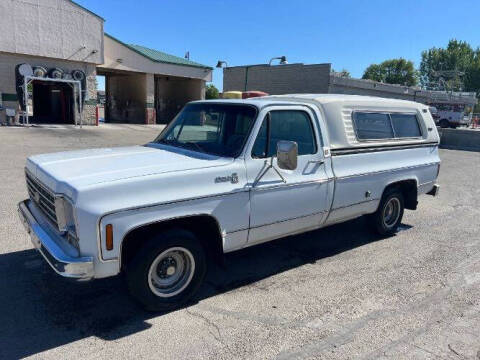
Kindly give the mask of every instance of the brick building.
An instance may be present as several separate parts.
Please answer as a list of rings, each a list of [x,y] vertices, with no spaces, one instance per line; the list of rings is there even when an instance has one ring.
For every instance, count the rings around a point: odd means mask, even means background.
[[[311,65],[297,64],[291,64],[272,66],[265,64],[259,65],[229,67],[223,69],[223,91],[242,91],[259,90],[274,95],[290,93],[327,93],[331,68],[331,64],[315,64]]]
[[[223,91],[262,91],[274,95],[300,93],[328,93],[362,95],[396,98],[421,102],[426,104],[453,103],[474,106],[477,101],[475,93],[450,93],[438,91],[423,90],[417,87],[410,87],[402,85],[388,84],[367,80],[344,77],[338,73],[332,72],[330,64],[313,64],[309,65],[299,64],[275,65],[261,64],[263,65],[254,65],[227,67],[223,69]]]

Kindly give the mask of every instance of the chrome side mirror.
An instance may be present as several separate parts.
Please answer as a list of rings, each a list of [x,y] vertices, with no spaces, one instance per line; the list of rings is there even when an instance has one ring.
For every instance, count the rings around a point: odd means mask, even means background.
[[[282,140],[277,142],[277,163],[279,168],[287,170],[294,170],[297,168],[298,148],[297,142],[292,141],[288,141]]]

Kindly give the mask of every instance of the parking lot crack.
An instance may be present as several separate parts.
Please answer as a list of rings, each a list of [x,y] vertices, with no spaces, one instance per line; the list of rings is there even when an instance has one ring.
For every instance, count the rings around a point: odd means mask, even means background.
[[[199,313],[194,312],[188,309],[184,310],[191,316],[199,319],[206,323],[209,328],[209,332],[219,343],[228,348],[228,347],[225,343],[222,338],[222,335],[220,329],[217,324],[216,324],[207,317]]]

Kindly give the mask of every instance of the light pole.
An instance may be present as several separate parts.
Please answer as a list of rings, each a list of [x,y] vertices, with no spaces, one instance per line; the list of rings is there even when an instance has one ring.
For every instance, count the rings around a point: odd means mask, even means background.
[[[273,57],[272,59],[270,59],[269,65],[271,66],[273,60],[280,60],[280,65],[284,65],[288,64],[288,62],[286,58],[286,56],[281,56],[277,57]]]
[[[226,61],[218,60],[216,67],[217,68],[221,69],[222,68],[227,68],[228,66],[227,62]],[[224,77],[223,75],[223,80],[222,80],[224,83]]]
[[[416,103],[417,93],[421,93],[421,90],[415,90],[414,93],[414,97],[413,101],[415,101]]]
[[[218,60],[216,67],[217,68],[228,67],[228,65],[226,61]]]

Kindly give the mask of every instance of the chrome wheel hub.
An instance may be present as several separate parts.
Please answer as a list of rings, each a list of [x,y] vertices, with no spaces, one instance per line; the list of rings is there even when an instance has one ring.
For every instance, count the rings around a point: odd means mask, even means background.
[[[399,199],[394,197],[389,200],[385,205],[383,212],[383,221],[384,225],[388,228],[392,228],[397,222],[399,218],[400,214],[401,205]]]
[[[191,281],[195,270],[195,262],[192,254],[188,249],[181,247],[174,247],[164,251],[155,258],[150,267],[148,275],[148,281],[150,289],[156,296],[163,297],[171,297],[177,295],[185,289]]]

